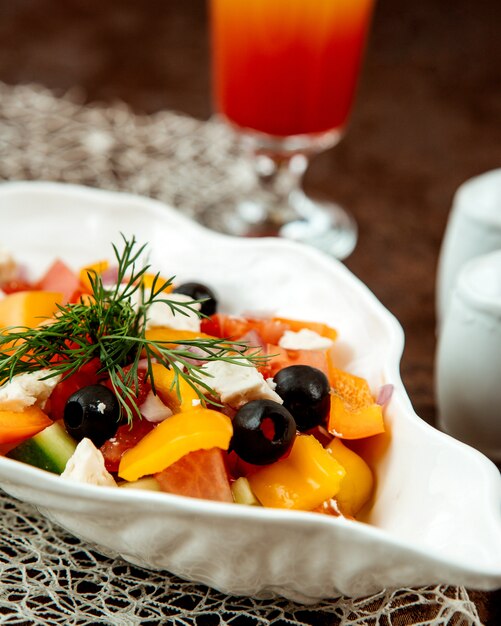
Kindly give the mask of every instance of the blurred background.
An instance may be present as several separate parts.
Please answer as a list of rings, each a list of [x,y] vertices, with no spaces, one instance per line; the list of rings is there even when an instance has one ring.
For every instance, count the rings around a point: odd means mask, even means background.
[[[418,414],[432,423],[435,415],[433,395],[434,315],[434,279],[439,248],[453,194],[461,181],[500,165],[501,120],[501,4],[496,0],[454,0],[407,2],[382,0],[378,3],[357,99],[348,134],[339,146],[315,158],[306,177],[306,191],[336,199],[353,213],[361,230],[357,249],[346,263],[402,322],[408,338],[403,363],[403,376]],[[62,94],[71,88],[73,96],[85,102],[113,103],[122,100],[138,113],[149,113],[170,108],[204,120],[211,115],[209,52],[206,6],[204,0],[65,0],[6,0],[0,3],[0,81],[11,84],[36,82]]]

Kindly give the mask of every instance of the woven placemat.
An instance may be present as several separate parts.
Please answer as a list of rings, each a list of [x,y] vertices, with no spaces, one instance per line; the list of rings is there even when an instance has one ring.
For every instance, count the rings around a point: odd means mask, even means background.
[[[363,599],[340,599],[305,607],[280,599],[268,600],[228,597],[206,587],[182,581],[168,574],[143,570],[118,559],[111,559],[57,527],[27,504],[18,502],[0,491],[0,623],[5,624],[37,624],[50,626],[78,624],[140,625],[166,623],[203,626],[228,625],[359,625],[410,626],[419,624],[465,626],[481,624],[476,607],[465,589],[441,586],[385,592]],[[231,135],[224,127],[214,122],[201,122],[176,113],[164,112],[149,116],[135,116],[122,104],[106,107],[81,105],[77,90],[58,98],[43,88],[29,85],[12,87],[0,83],[0,180],[54,180],[138,193],[163,200],[195,218],[205,206],[235,195],[251,183],[245,161],[238,153]]]

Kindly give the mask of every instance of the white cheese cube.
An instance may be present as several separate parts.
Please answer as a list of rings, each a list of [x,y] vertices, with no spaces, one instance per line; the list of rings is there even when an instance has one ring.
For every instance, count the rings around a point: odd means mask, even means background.
[[[0,409],[21,412],[27,407],[36,405],[43,409],[45,405],[46,401],[61,378],[61,375],[56,375],[46,379],[42,380],[49,372],[46,368],[38,371],[34,372],[17,375],[10,381],[0,387]]]
[[[158,327],[166,327],[178,330],[184,330],[198,332],[200,331],[200,318],[197,312],[201,307],[201,303],[196,303],[190,306],[192,310],[184,306],[180,307],[180,311],[172,311],[170,307],[164,302],[155,302],[148,307],[147,314],[146,329]],[[158,297],[161,297],[176,302],[192,302],[193,298],[184,294],[172,293],[168,293]],[[136,292],[133,298],[133,306],[137,307],[139,304],[140,293]],[[148,297],[148,290],[145,290],[145,297]]]
[[[145,400],[140,407],[141,415],[148,421],[152,423],[157,423],[161,422],[172,415],[171,409],[163,403],[159,396],[154,394],[152,390],[150,390],[147,395]]]
[[[68,461],[61,477],[78,482],[101,486],[117,486],[115,481],[111,474],[106,470],[103,455],[95,446],[90,439],[84,438],[78,444],[73,454]]]
[[[272,390],[258,370],[255,367],[229,363],[224,361],[215,361],[206,363],[202,368],[202,373],[205,383],[216,391],[221,401],[237,409],[249,401],[259,399],[269,399],[281,404],[284,402],[277,393]]]
[[[316,332],[309,329],[302,329],[296,332],[286,330],[279,341],[279,346],[287,350],[323,350],[328,349],[333,346],[333,341],[331,339],[321,336]]]
[[[270,388],[271,389],[274,391],[276,390],[277,385],[274,380],[273,378],[268,378],[267,377],[266,382]]]

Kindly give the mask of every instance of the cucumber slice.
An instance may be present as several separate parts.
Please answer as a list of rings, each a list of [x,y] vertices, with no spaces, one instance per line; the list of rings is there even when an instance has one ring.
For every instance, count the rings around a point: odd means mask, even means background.
[[[60,423],[56,422],[33,437],[25,441],[9,452],[6,456],[11,458],[60,475],[64,470],[67,462],[74,452],[77,444],[68,434],[64,428]]]
[[[161,491],[160,485],[156,479],[151,477],[145,477],[132,482],[126,482],[120,483],[117,485],[121,488],[130,489],[136,489],[156,491]]]
[[[239,504],[243,504],[253,506],[261,506],[260,502],[258,501],[251,488],[249,481],[244,477],[240,477],[232,483],[231,488],[233,496],[235,503]]]

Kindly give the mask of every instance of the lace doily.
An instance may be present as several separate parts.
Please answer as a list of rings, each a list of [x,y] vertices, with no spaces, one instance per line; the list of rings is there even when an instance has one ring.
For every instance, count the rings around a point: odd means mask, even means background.
[[[306,607],[292,604],[285,600],[262,600],[228,597],[206,587],[182,581],[166,573],[151,572],[102,556],[92,547],[79,541],[41,516],[34,508],[0,493],[0,620],[2,624],[81,625],[100,624],[125,626],[172,623],[189,626],[244,625],[368,625],[401,626],[405,625],[466,626],[481,624],[476,608],[464,588],[437,587],[384,592],[362,600],[341,599]],[[134,116],[122,103],[109,108],[81,106],[76,91],[58,99],[42,88],[30,86],[9,87],[0,83],[0,180],[40,179],[62,181],[133,192],[158,198],[196,217],[201,207],[235,193],[250,182],[245,162],[238,154],[230,134],[218,123],[202,122],[166,111],[152,116]]]

